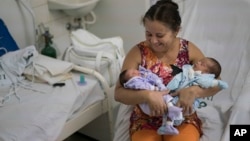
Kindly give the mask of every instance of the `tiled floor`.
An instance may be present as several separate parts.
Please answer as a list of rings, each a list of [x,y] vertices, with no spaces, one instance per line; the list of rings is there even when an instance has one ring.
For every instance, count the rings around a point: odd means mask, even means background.
[[[94,139],[80,133],[77,132],[75,133],[68,138],[63,141],[99,141],[95,139]]]

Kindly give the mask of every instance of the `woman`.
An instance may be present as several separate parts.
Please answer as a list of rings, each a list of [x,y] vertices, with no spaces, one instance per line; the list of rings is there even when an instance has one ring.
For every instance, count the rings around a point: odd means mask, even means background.
[[[122,71],[128,69],[138,69],[139,65],[149,69],[163,79],[165,86],[173,78],[172,74],[172,69],[170,65],[174,65],[180,68],[185,64],[193,64],[204,57],[203,53],[192,43],[184,39],[176,37],[180,29],[181,21],[178,9],[178,5],[170,0],[160,0],[148,10],[145,14],[142,20],[145,30],[146,40],[141,42],[132,48],[128,53],[123,64]],[[195,112],[185,117],[184,123],[178,126],[179,134],[177,135],[157,135],[157,129],[162,125],[162,116],[167,109],[167,107],[162,96],[168,94],[169,90],[162,91],[140,90],[125,89],[118,81],[115,90],[115,100],[128,105],[135,105],[130,120],[130,140],[135,141],[198,141],[202,134],[201,127],[201,123]],[[183,112],[192,113],[192,105],[195,99],[214,95],[221,90],[219,87],[215,87],[207,89],[203,89],[198,86],[190,86],[192,87],[182,89],[174,93],[172,96],[179,95],[179,100],[176,105],[183,108]],[[151,115],[144,114],[137,104],[145,103],[149,105],[151,111]]]

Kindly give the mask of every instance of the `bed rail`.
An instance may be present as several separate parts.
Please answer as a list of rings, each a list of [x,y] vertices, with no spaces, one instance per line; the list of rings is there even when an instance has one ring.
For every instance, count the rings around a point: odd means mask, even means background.
[[[91,69],[84,67],[76,65],[73,65],[73,70],[78,71],[83,73],[92,75],[94,76],[99,80],[104,91],[105,97],[107,98],[108,102],[107,101],[108,114],[109,126],[110,130],[111,138],[113,138],[114,133],[113,114],[113,101],[112,103],[113,96],[111,92],[112,87],[110,87],[106,79],[98,72],[93,69]]]

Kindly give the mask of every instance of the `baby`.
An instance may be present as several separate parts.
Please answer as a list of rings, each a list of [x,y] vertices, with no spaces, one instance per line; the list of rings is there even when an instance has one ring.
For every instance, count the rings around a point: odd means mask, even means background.
[[[164,85],[162,79],[157,75],[153,73],[149,70],[139,65],[139,70],[133,69],[124,70],[119,76],[121,85],[122,85],[126,88],[138,89],[159,90],[167,90],[165,89],[171,90],[171,92],[190,86],[194,85],[198,85],[204,88],[214,87],[215,86],[219,86],[222,90],[228,87],[227,83],[223,81],[215,79],[219,77],[221,72],[221,67],[217,60],[213,59],[214,58],[205,57],[193,65],[184,65],[182,68],[182,72],[177,74],[168,84],[167,86]],[[174,106],[178,100],[178,96],[172,97],[169,95],[164,95],[164,99],[168,107],[168,111],[163,117],[163,121],[162,125],[158,130],[158,134],[179,134],[178,130],[174,126],[180,125],[184,119],[182,113],[182,109],[178,107]],[[139,105],[142,110],[145,114],[150,114],[150,110],[147,104],[144,103]],[[196,99],[193,105],[193,112],[199,105],[199,99]],[[178,68],[172,65],[173,72]]]

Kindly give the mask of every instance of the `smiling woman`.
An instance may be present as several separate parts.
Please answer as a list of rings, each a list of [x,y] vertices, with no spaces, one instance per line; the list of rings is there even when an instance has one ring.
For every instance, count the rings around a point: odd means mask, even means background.
[[[173,79],[172,71],[173,72],[171,65],[174,65],[180,68],[183,66],[197,62],[204,57],[204,56],[200,49],[191,42],[183,38],[177,37],[177,35],[181,27],[181,19],[178,5],[174,2],[170,0],[159,0],[149,8],[143,17],[142,22],[145,28],[145,32],[146,40],[138,43],[129,51],[124,61],[122,71],[128,69],[137,69],[140,65],[150,70],[157,75],[163,80],[163,84],[166,85]],[[192,108],[195,98],[200,98],[215,95],[220,90],[217,86],[205,89],[195,86],[191,86],[187,88],[183,88],[175,92],[176,96],[178,95],[179,99],[177,105],[183,109],[183,113],[188,113],[184,118],[184,122],[176,127],[180,134],[173,136],[174,135],[157,134],[157,130],[163,123],[164,119],[162,115],[167,111],[167,105],[162,97],[169,92],[166,90],[162,91],[142,90],[127,89],[117,82],[115,92],[115,99],[123,104],[134,105],[130,120],[130,126],[129,130],[130,134],[130,140],[135,141],[145,140],[152,141],[181,140],[183,139],[193,141],[198,141],[200,136],[202,135],[201,122],[196,113],[197,112],[189,113]],[[150,111],[150,116],[142,112],[141,108],[137,106],[143,103],[148,104]]]
[[[221,64],[223,70],[221,74],[221,78],[228,83],[229,87],[225,90],[221,91],[213,97],[205,97],[201,99],[200,109],[197,110],[197,114],[202,123],[202,127],[203,135],[198,139],[201,141],[228,141],[230,136],[230,124],[249,124],[249,101],[247,102],[249,98],[250,67],[249,60],[250,49],[249,47],[250,41],[249,28],[245,28],[250,24],[250,17],[244,17],[242,18],[238,15],[244,15],[249,12],[250,3],[246,1],[223,0],[219,1],[215,0],[204,1],[194,0],[192,1],[185,1],[185,11],[182,16],[183,23],[178,37],[179,37],[191,40],[200,47],[200,48],[206,55],[217,59]],[[117,128],[115,136],[115,140],[124,141],[129,141],[131,137],[128,130],[131,126],[130,119],[131,112],[133,112],[134,106],[129,106],[125,104],[134,104],[147,101],[139,101],[127,99],[131,97],[140,96],[139,100],[145,98],[142,93],[131,91],[124,92],[124,98],[122,95],[123,90],[117,85],[117,100],[123,103],[118,113]],[[135,68],[139,64],[147,61],[139,61],[132,66],[128,65],[133,62],[124,63],[124,69],[131,68]],[[156,42],[154,48],[158,48],[158,42],[162,43],[161,39],[157,39],[155,34],[150,30],[148,30],[151,35],[156,37],[152,41]],[[181,42],[179,46],[188,45],[189,51],[192,52],[191,48],[192,44],[191,42]],[[155,71],[163,75],[162,70],[155,67],[151,67]],[[133,56],[133,61],[135,61],[136,55],[131,53],[133,53],[139,50],[134,49],[130,52]],[[148,45],[149,44],[139,44],[138,48]],[[145,56],[145,60],[153,60],[151,55],[148,59]],[[147,50],[143,53],[147,54],[152,53]],[[125,59],[126,62],[131,59]],[[150,68],[151,63],[150,65],[145,63]],[[235,7],[236,4],[240,6]],[[130,95],[129,93],[134,93]]]

